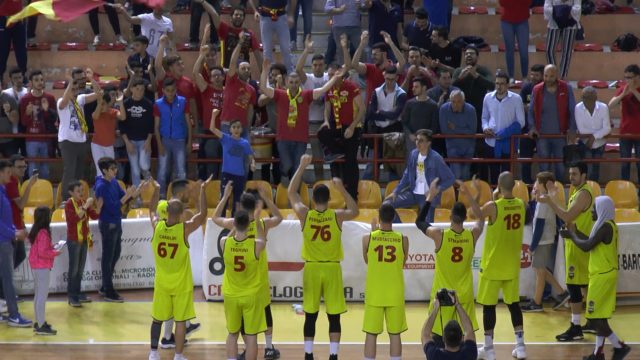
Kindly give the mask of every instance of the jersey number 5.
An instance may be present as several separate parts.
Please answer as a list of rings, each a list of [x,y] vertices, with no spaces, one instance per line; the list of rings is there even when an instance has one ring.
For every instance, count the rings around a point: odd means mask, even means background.
[[[507,230],[516,230],[520,228],[521,226],[521,215],[519,214],[508,214],[502,219],[506,222],[506,226]]]
[[[246,265],[244,262],[244,256],[235,256],[234,259],[234,271],[239,272],[241,272],[245,270],[246,269]]]
[[[376,251],[378,255],[378,262],[394,262],[396,259],[396,247],[394,246],[384,246],[380,245],[376,247],[375,246],[374,251]],[[386,249],[386,257],[384,253]]]
[[[319,237],[322,241],[330,241],[331,239],[330,225],[326,225],[322,226],[318,225],[311,225],[310,228],[315,231],[312,237],[312,241],[316,241]]]
[[[177,251],[179,245],[174,243],[172,243],[160,242],[157,247],[157,253],[161,258],[165,258],[168,254],[167,247],[171,248],[170,260],[174,258]]]

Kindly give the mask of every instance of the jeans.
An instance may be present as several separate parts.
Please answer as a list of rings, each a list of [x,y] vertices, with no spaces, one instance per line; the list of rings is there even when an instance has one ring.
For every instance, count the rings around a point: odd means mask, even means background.
[[[115,155],[114,146],[103,146],[96,144],[92,142],[91,145],[91,151],[94,163],[96,170],[96,177],[102,175],[102,172],[98,164],[100,159],[106,157],[114,159]]]
[[[322,147],[319,141],[316,136],[316,138],[311,138],[309,139],[311,146],[311,153],[314,159],[315,160],[323,158],[323,152]],[[324,176],[324,168],[322,163],[314,163],[315,181],[322,180]],[[322,122],[309,122],[309,134],[316,134],[319,128],[322,124]],[[296,169],[294,167],[294,172]]]
[[[536,144],[535,140],[528,138],[519,138],[519,157],[524,158],[531,158],[533,157]],[[532,178],[531,163],[522,163],[521,168],[521,173],[522,181],[527,184],[531,184],[534,182]]]
[[[454,175],[456,179],[465,180],[469,180],[471,177],[471,164],[467,163],[451,162],[449,166]],[[448,157],[453,158],[466,158],[470,159],[473,158],[475,149],[472,147],[447,147],[447,153]]]
[[[489,184],[498,184],[498,177],[501,172],[509,170],[509,162],[497,162],[495,163],[489,163],[482,167],[487,171],[488,169],[488,177],[487,177]],[[495,148],[490,146],[486,142],[482,144],[484,145],[483,152],[485,159],[496,158],[495,153]],[[510,154],[508,153],[502,153],[500,159],[510,159]]]
[[[197,2],[193,1],[191,3],[191,11],[189,31],[189,42],[194,43],[199,43],[200,25],[202,16],[205,12],[203,5]],[[211,25],[210,39],[209,40],[211,44],[215,44],[219,42],[217,33],[216,28],[213,23],[211,16],[209,16],[209,22]],[[216,11],[220,14],[220,1],[204,0],[208,3],[213,6]]]
[[[67,290],[69,299],[73,299],[77,300],[81,294],[81,282],[83,275],[86,261],[88,245],[87,240],[81,242],[72,240],[68,240],[67,245],[69,261],[68,272],[68,283]]]
[[[585,158],[590,159],[588,158],[598,159],[602,158],[604,154],[605,150],[605,145],[597,148],[589,149],[585,152]],[[589,176],[589,180],[599,182],[600,164],[598,163],[589,164],[589,168],[588,172]]]
[[[344,27],[332,26],[332,32],[333,38],[336,45],[338,63],[343,64],[344,62],[344,58],[342,50],[337,44],[340,44],[340,37],[343,32],[347,36],[349,43],[349,49],[351,56],[355,51],[355,49],[359,46],[361,33],[361,28],[358,26],[352,26]]]
[[[328,36],[327,44],[327,48],[324,55],[326,64],[330,64],[334,62],[337,50],[335,41],[332,33],[331,32]]]
[[[303,27],[303,31],[304,35],[303,40],[312,32],[312,25],[313,17],[312,12],[313,4],[313,0],[298,0],[296,8],[294,14],[294,26],[290,30],[290,41],[297,41],[297,27],[298,23],[299,11],[301,8],[304,23]]]
[[[298,168],[301,156],[305,154],[307,146],[307,143],[300,142],[294,141],[278,141],[277,145],[279,153],[281,175],[289,177],[289,181],[292,178],[293,174]]]
[[[528,20],[522,21],[524,22],[514,24],[505,21],[501,21],[501,27],[505,45],[505,55],[508,73],[511,79],[515,77],[514,62],[515,43],[517,38],[519,53],[522,79],[526,79],[528,71],[528,55],[529,33],[529,25]]]
[[[103,7],[107,15],[109,21],[114,32],[115,36],[121,35],[121,32],[119,20],[117,12],[115,8],[111,6],[106,5]],[[100,34],[99,18],[98,15],[99,11],[97,7],[89,11],[89,19],[91,27],[95,36]],[[105,2],[109,4],[113,4],[115,0],[105,0]]]
[[[167,185],[167,181],[171,174],[171,170],[167,167],[172,160],[174,164],[173,173],[173,179],[186,179],[186,139],[174,139],[162,138],[162,143],[166,154],[158,156],[158,181],[160,185],[160,194],[163,195],[166,193]]]
[[[260,30],[262,37],[264,57],[273,63],[275,62],[273,55],[273,40],[272,35],[276,33],[280,47],[280,51],[282,55],[283,62],[288,71],[292,71],[294,70],[292,58],[289,45],[289,36],[290,38],[287,15],[280,15],[276,21],[272,21],[270,17],[265,16],[261,16],[260,21]]]
[[[235,214],[236,207],[236,203],[238,203],[243,192],[246,184],[247,178],[246,176],[241,176],[223,172],[221,178],[221,194],[224,193],[224,189],[226,185],[229,181],[233,181],[233,194],[231,216]],[[222,213],[225,214],[229,204],[225,204]]]
[[[344,138],[344,130],[347,128],[337,129],[330,129],[325,127],[318,132],[319,141],[333,154],[344,154],[344,162],[339,164],[332,164],[331,170],[333,177],[340,177],[343,181],[348,192],[357,202],[357,190],[359,178],[359,169],[357,159],[357,151],[360,144],[361,132],[361,128],[356,128],[351,138],[347,139]]]
[[[537,143],[537,153],[540,158],[548,158],[563,159],[563,148],[566,144],[566,139],[558,139],[540,138]],[[562,182],[564,178],[564,166],[562,162],[557,162],[554,166],[554,174],[557,180]],[[551,171],[551,163],[539,163],[539,167],[540,171]]]
[[[4,296],[10,317],[15,318],[19,316],[18,308],[16,298],[16,294],[13,282],[13,275],[14,269],[13,265],[14,249],[11,241],[2,241],[0,244],[0,277],[2,280],[2,284]]]
[[[635,153],[636,158],[640,157],[640,140],[620,139],[620,157],[625,158],[632,158],[632,148]],[[629,181],[630,179],[630,163],[621,163],[621,179]],[[640,162],[636,163],[637,175],[640,179]]]
[[[408,208],[414,206],[423,206],[425,199],[425,195],[415,194],[412,189],[408,189],[398,193],[394,201],[386,201],[389,203],[395,208]],[[439,203],[437,204],[432,202],[431,207],[427,215],[427,222],[433,223],[435,214],[435,209]],[[397,213],[394,219],[394,223],[401,223],[400,219]]]
[[[26,141],[26,147],[27,157],[32,158],[49,158],[49,145],[47,142],[33,141]],[[39,172],[39,177],[43,179],[49,179],[49,164],[46,162],[40,162],[30,161],[28,165],[28,174],[31,175],[36,168]]]
[[[141,177],[146,178],[149,173],[150,169],[150,158],[151,154],[146,152],[144,148],[145,140],[134,140],[130,141],[133,145],[136,153],[127,153],[129,161],[129,165],[131,170],[131,177],[132,183],[136,188],[141,182]]]
[[[21,21],[14,24],[10,28],[6,28],[7,16],[0,16],[0,80],[2,80],[7,67],[7,63],[11,47],[13,44],[13,52],[14,50],[17,65],[24,75],[27,70],[27,45],[26,28],[24,22]]]
[[[83,176],[83,172],[85,168],[84,160],[87,152],[87,143],[78,143],[65,140],[59,143],[59,145],[63,161],[63,174],[61,183],[62,189],[67,189],[69,183],[73,181],[81,179]],[[62,198],[66,201],[69,197],[68,191],[62,191]]]
[[[102,256],[101,260],[102,282],[102,291],[104,291],[107,296],[113,295],[115,291],[113,284],[113,275],[116,264],[119,259],[121,252],[122,228],[121,223],[107,223],[99,220],[99,228],[102,238]]]

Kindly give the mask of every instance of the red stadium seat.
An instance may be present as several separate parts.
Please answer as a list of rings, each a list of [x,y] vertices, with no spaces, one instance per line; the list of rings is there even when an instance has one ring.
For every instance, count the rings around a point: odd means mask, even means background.
[[[521,80],[515,80],[514,83],[509,86],[510,89],[521,89],[523,84],[523,81]]]
[[[28,50],[38,50],[47,51],[51,50],[51,44],[44,42],[41,42],[30,45],[28,45]]]
[[[575,51],[586,52],[602,52],[603,50],[603,46],[599,44],[591,43],[587,43],[583,44],[577,44],[574,48]]]
[[[488,14],[488,8],[484,6],[460,6],[459,9],[459,14],[479,14],[481,15]]]
[[[483,52],[491,52],[491,47],[488,45],[487,45],[483,47],[478,47],[478,51]]]
[[[602,80],[580,80],[582,81],[578,81],[578,87],[582,89],[588,86],[591,86],[598,89],[607,89],[609,86],[607,82]]]
[[[176,46],[177,51],[199,51],[199,46],[195,46],[195,47],[192,46],[188,43],[177,43]]]
[[[635,12],[633,8],[629,6],[620,6],[612,13],[615,14],[635,14]]]
[[[53,89],[60,90],[62,90],[66,88],[66,81],[64,80],[58,80],[53,83]]]
[[[68,43],[60,43],[58,47],[59,52],[60,51],[84,51],[88,50],[88,47],[86,43],[85,43],[66,42]]]
[[[506,47],[504,43],[500,43],[502,44],[499,44],[498,49],[500,52],[504,52],[506,51]],[[517,51],[519,50],[519,46],[517,43],[515,46],[515,51]]]
[[[539,6],[537,7],[533,7],[532,10],[532,14],[544,14],[544,8],[543,6]]]
[[[95,46],[95,50],[102,51],[121,51],[126,49],[126,45],[124,45],[120,43],[101,43]]]

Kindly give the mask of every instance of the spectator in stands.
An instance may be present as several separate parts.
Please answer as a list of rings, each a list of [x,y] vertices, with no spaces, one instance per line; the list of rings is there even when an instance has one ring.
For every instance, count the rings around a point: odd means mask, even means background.
[[[323,10],[331,16],[331,32],[333,36],[334,44],[340,44],[342,35],[346,35],[348,42],[348,48],[349,54],[353,54],[356,48],[360,46],[362,41],[361,32],[361,27],[360,2],[355,0],[327,0]],[[337,51],[338,63],[347,64],[342,51]],[[328,59],[331,57],[326,55]],[[364,45],[367,45],[366,40]]]
[[[142,80],[144,87],[144,97],[151,101],[155,101],[155,87],[153,82],[145,78],[143,65],[135,60],[133,60],[128,63],[127,69],[128,73],[128,78],[120,82],[120,89],[123,93],[125,97],[130,97],[132,93],[131,88],[137,80]],[[155,76],[153,76],[153,71],[151,77],[155,79]]]
[[[453,4],[452,0],[423,0],[423,5],[429,15],[431,23],[437,27],[442,27],[449,31],[451,26],[451,19],[453,8]]]
[[[305,40],[311,36],[313,20],[313,0],[296,0],[296,7],[293,12],[294,14],[294,23],[290,30],[291,51],[297,50],[297,33],[298,21],[300,10],[302,13],[304,23],[303,28],[303,40]]]
[[[611,125],[608,106],[604,103],[597,100],[598,95],[595,88],[588,86],[582,90],[582,102],[578,103],[575,108],[575,121],[579,135],[589,135],[586,137],[580,137],[580,141],[585,144],[586,150],[585,154],[586,158],[591,158],[598,159],[603,157],[605,149],[606,141],[605,137],[611,132]],[[589,179],[598,182],[599,180],[599,163],[594,163],[589,165]]]
[[[31,189],[39,179],[38,173],[30,175],[26,185],[22,182],[25,177],[25,173],[27,169],[27,164],[24,157],[19,154],[13,154],[9,160],[12,165],[12,172],[9,183],[5,185],[6,189],[6,196],[10,199],[13,216],[13,222],[16,230],[21,230],[25,229],[24,217],[23,212],[30,194]],[[25,245],[23,241],[16,241],[14,244],[14,268],[18,268],[24,260],[26,256]]]
[[[19,113],[18,102],[12,96],[2,92],[0,95],[0,133],[9,137],[0,138],[0,153],[3,157],[7,158],[14,154],[18,153],[18,144],[16,140],[11,137],[14,133],[13,129],[19,124]]]
[[[116,44],[126,45],[128,44],[122,35],[121,32],[119,20],[117,10],[114,6],[114,0],[106,0],[103,8],[106,13],[108,17],[109,22],[113,30],[116,37]],[[96,46],[104,42],[100,35],[99,12],[98,6],[89,11],[89,21],[94,35],[93,45]]]
[[[102,272],[102,286],[98,292],[104,295],[104,300],[108,302],[116,302],[121,304],[124,300],[115,289],[113,283],[113,277],[116,264],[120,257],[121,252],[122,230],[122,217],[121,206],[139,195],[141,187],[135,188],[131,185],[124,191],[117,181],[116,177],[118,169],[118,163],[112,158],[104,157],[99,160],[99,169],[102,175],[97,177],[94,187],[95,196],[103,205],[100,210],[99,219],[99,229],[101,234],[102,244],[101,270]]]
[[[312,90],[323,87],[329,80],[329,76],[325,69],[325,57],[321,54],[317,54],[313,55],[311,62],[312,73],[306,73],[304,70],[308,55],[313,53],[313,42],[310,35],[305,38],[305,47],[303,52],[299,58],[296,68],[296,72],[300,78],[303,90]],[[324,121],[324,97],[320,97],[312,102],[309,108],[309,134],[316,134]],[[322,146],[317,138],[311,138],[310,141],[312,154],[313,158],[318,159],[323,157]],[[314,164],[315,179],[319,180],[323,179],[323,165],[319,163]]]
[[[222,110],[224,86],[224,70],[221,66],[206,67],[209,71],[208,81],[203,77],[202,70],[206,56],[209,52],[209,45],[201,46],[199,57],[194,65],[193,74],[198,91],[200,95],[200,101],[202,108],[202,122],[198,124],[197,129],[198,133],[209,135],[213,134],[210,130],[212,118],[211,116],[214,109]],[[198,159],[221,159],[221,148],[218,139],[212,138],[201,139],[198,155]],[[198,164],[198,178],[205,181],[212,173],[215,179],[219,179],[219,163]],[[217,117],[215,127],[220,129],[220,119]]]
[[[264,116],[262,125],[271,131],[275,133],[278,127],[278,110],[274,99],[261,92],[258,98],[258,107],[263,108],[266,115],[266,123]],[[268,81],[271,88],[276,89],[286,90],[287,74],[287,69],[282,63],[276,63],[270,65],[268,76]],[[272,169],[272,164],[267,162],[261,165],[261,172],[262,180],[270,182],[273,176],[273,184],[279,184],[281,180],[281,174],[280,170],[281,166],[274,164]],[[276,158],[280,158],[279,147],[275,141],[271,143],[272,156]]]
[[[357,152],[360,142],[361,128],[366,110],[359,88],[356,84],[349,80],[344,80],[342,76],[338,76],[337,80],[327,94],[325,104],[324,121],[318,132],[318,138],[321,143],[328,151],[325,155],[325,162],[331,162],[344,156],[345,160],[339,167],[332,166],[332,177],[338,177],[344,179],[345,187],[351,196],[357,200],[357,188],[359,177],[359,172],[357,160]],[[339,74],[339,66],[335,64],[330,64],[328,73],[330,78]]]
[[[24,75],[21,69],[14,67],[9,72],[11,86],[1,92],[13,97],[17,101],[15,102],[19,104],[22,97],[28,93],[28,89],[24,85]],[[14,141],[20,153],[24,154],[26,153],[25,140],[24,138],[15,138]],[[14,125],[12,130],[14,134],[26,132],[24,128],[19,121],[18,123]]]
[[[177,94],[177,86],[175,78],[166,78],[163,83],[164,92],[164,96],[156,100],[153,110],[155,123],[154,130],[158,151],[158,174],[157,178],[160,185],[161,196],[166,195],[167,179],[173,173],[175,179],[186,179],[186,154],[191,151],[192,145],[192,130],[190,118],[190,105],[184,97]],[[173,162],[173,169],[169,168],[171,162]]]
[[[389,33],[394,44],[399,47],[401,43],[404,20],[404,14],[401,6],[389,0],[364,0],[363,7],[368,10],[369,14],[368,29],[370,35],[368,44],[371,49],[375,43],[384,42],[384,38],[382,32]],[[392,61],[397,61],[395,54],[391,53],[389,57]]]
[[[103,204],[103,200],[96,201],[92,198],[84,199],[83,190],[83,184],[79,181],[71,181],[68,188],[69,199],[66,203],[64,209],[67,228],[67,245],[69,262],[68,267],[67,289],[68,295],[68,304],[73,307],[82,307],[81,303],[92,302],[82,291],[81,283],[84,272],[88,247],[92,249],[93,245],[92,235],[89,226],[89,220],[97,220]]]
[[[567,140],[563,138],[538,138],[539,134],[552,135],[566,135],[570,136],[575,134],[576,126],[574,114],[575,101],[571,84],[557,78],[557,67],[553,65],[548,65],[544,67],[543,82],[534,86],[531,99],[528,118],[530,131],[529,135],[537,140],[537,155],[542,158],[563,158],[563,147],[567,144]],[[555,165],[554,174],[558,180],[564,178],[564,164],[558,161]],[[550,171],[550,163],[540,163],[540,171]]]
[[[411,22],[405,25],[401,47],[402,50],[409,50],[410,47],[414,46],[420,49],[430,49],[431,45],[432,24],[429,21],[429,17],[427,11],[422,7],[420,7],[415,10],[415,19]]]
[[[152,84],[154,84],[151,78],[153,74],[152,69],[154,63],[154,59],[152,55],[148,52],[149,43],[149,39],[143,35],[139,35],[134,38],[132,42],[132,47],[133,53],[129,56],[127,60],[127,64],[129,64],[129,71],[133,70],[130,65],[133,61],[139,63],[143,70],[143,77]]]
[[[544,65],[536,64],[531,67],[528,74],[528,80],[522,86],[520,93],[525,110],[526,123],[522,130],[522,134],[529,134],[529,118],[528,120],[530,102],[534,86],[542,82],[543,78]],[[519,157],[530,158],[533,157],[536,144],[535,140],[530,138],[519,138]],[[527,184],[533,183],[531,168],[531,163],[524,162],[521,166],[522,172],[521,174],[523,182]]]
[[[412,91],[413,83],[413,79],[419,77],[423,79],[427,82],[427,88],[431,88],[437,81],[437,77],[433,71],[427,67],[423,66],[421,60],[422,58],[420,49],[416,47],[410,47],[408,54],[408,61],[404,69],[402,86],[403,90],[407,93],[407,98],[412,98],[414,95]]]
[[[449,100],[452,92],[456,90],[461,90],[457,87],[452,85],[452,72],[446,69],[442,69],[438,71],[438,81],[436,85],[432,88],[427,91],[427,95],[440,106]]]
[[[440,27],[434,27],[431,33],[431,40],[432,44],[429,49],[429,53],[434,60],[439,63],[450,67],[454,69],[461,66],[461,50],[449,40],[449,32],[446,28]]]
[[[428,129],[434,132],[438,132],[439,126],[438,119],[439,114],[438,105],[431,99],[427,95],[427,80],[418,77],[413,79],[412,84],[412,91],[415,96],[407,101],[402,114],[402,123],[405,135],[406,153],[407,158],[416,147],[416,132],[421,129]]]
[[[273,55],[274,44],[273,39],[274,34],[278,39],[282,61],[288,71],[294,71],[293,60],[291,54],[289,28],[293,26],[294,22],[294,18],[293,14],[296,7],[291,5],[297,0],[258,0],[258,9],[260,16],[260,27],[261,37],[263,45],[264,55],[271,63],[275,62]]]
[[[509,74],[499,69],[495,77],[495,90],[485,95],[483,104],[482,123],[482,131],[487,136],[484,140],[485,144],[484,152],[485,158],[510,159],[511,141],[511,136],[520,134],[525,122],[524,107],[521,97],[517,94],[508,90],[509,84]],[[491,184],[497,184],[499,173],[509,170],[509,163],[503,162],[489,164],[488,169],[490,173],[489,179]],[[481,169],[487,169],[486,166]]]
[[[477,47],[470,45],[465,48],[464,54],[465,60],[465,65],[456,69],[453,75],[453,84],[464,92],[468,103],[472,104],[476,108],[477,122],[477,131],[481,131],[481,118],[483,107],[483,103],[486,93],[494,89],[494,85],[491,73],[487,67],[478,64],[479,53]]]
[[[123,110],[126,116],[125,121],[121,123],[121,135],[126,147],[131,173],[131,178],[133,186],[138,187],[141,181],[141,175],[145,179],[150,178],[151,158],[151,143],[154,130],[153,102],[144,96],[145,90],[145,84],[143,79],[139,78],[132,81],[130,88],[131,96],[125,99]]]
[[[131,3],[130,3],[132,11],[132,14],[134,17],[139,15],[153,12],[153,10],[144,3],[140,3],[140,2],[135,1]],[[139,25],[132,25],[132,29],[133,35],[137,37],[141,35],[141,26]],[[33,18],[37,18],[35,17],[30,17]]]
[[[25,23],[21,21],[14,23],[11,27],[6,27],[7,18],[23,10],[23,1],[4,1],[0,3],[0,14],[4,15],[0,17],[0,87],[4,80],[4,74],[7,67],[7,63],[11,49],[13,49],[17,65],[23,75],[27,70],[27,41]]]
[[[48,134],[57,133],[56,125],[57,119],[57,114],[55,105],[56,101],[53,95],[44,91],[45,81],[41,70],[33,70],[29,76],[31,86],[29,91],[20,101],[19,105],[21,122],[24,127],[27,134],[41,135]],[[32,158],[49,158],[51,153],[49,150],[52,141],[48,139],[38,138],[26,138],[26,156]],[[33,174],[34,170],[38,169],[40,178],[49,179],[49,164],[46,162],[40,162],[30,161],[28,173]]]
[[[246,129],[249,127],[254,114],[254,106],[257,100],[255,88],[249,84],[251,73],[251,67],[249,62],[245,61],[238,63],[239,56],[243,46],[243,42],[248,42],[250,39],[244,38],[238,42],[232,54],[230,61],[230,65],[227,73],[223,95],[223,99],[228,99],[231,101],[223,101],[222,110],[220,116],[221,131],[229,133],[230,122],[233,120],[239,120],[243,128],[242,137],[248,139],[248,132]]]
[[[2,280],[2,285],[9,316],[8,319],[3,316],[2,319],[7,319],[9,326],[14,327],[30,327],[33,322],[22,317],[18,311],[17,299],[13,282],[14,262],[14,250],[13,241],[24,241],[27,233],[23,230],[16,230],[14,225],[10,201],[7,195],[6,186],[10,180],[12,167],[9,161],[5,160],[0,160],[0,277]]]
[[[204,2],[213,7],[219,13],[221,6],[220,1],[208,0],[195,0],[191,2],[191,11],[189,31],[189,44],[191,48],[195,48],[199,45],[200,41],[199,37],[200,33],[200,27],[202,16],[206,11],[203,6]],[[207,37],[203,37],[202,42],[210,44],[217,44],[219,41],[216,28],[208,32]],[[210,26],[214,26],[213,18],[207,11]]]
[[[94,122],[94,127],[95,131],[91,143],[91,151],[96,169],[96,176],[101,175],[98,164],[99,159],[106,157],[115,158],[114,147],[118,122],[126,120],[126,112],[118,109],[124,109],[123,98],[123,94],[117,94],[115,89],[104,89],[98,96],[96,109],[92,115]],[[118,108],[113,108],[115,104]]]
[[[441,106],[439,111],[440,133],[447,135],[470,135],[476,133],[476,111],[474,107],[465,101],[465,93],[458,89],[452,90],[448,101]],[[447,156],[451,158],[466,158],[470,159],[474,157],[475,149],[475,139],[453,138],[446,138],[446,144]],[[472,164],[468,163],[453,162],[449,165],[456,179],[467,180],[471,178],[470,168]]]
[[[624,76],[626,83],[623,87],[618,88],[614,97],[610,101],[608,106],[611,108],[621,103],[621,109],[620,134],[625,135],[636,135],[640,134],[640,67],[636,64],[630,64],[624,70]],[[636,157],[640,157],[640,139],[626,138],[620,138],[620,156],[624,158],[630,158],[632,154],[632,148]],[[622,163],[621,168],[621,178],[624,180],[630,180],[630,163]],[[640,162],[636,163],[638,177],[640,180]]]
[[[544,17],[547,22],[547,39],[546,46],[547,64],[556,64],[556,48],[560,43],[561,56],[560,65],[560,79],[567,78],[577,32],[581,27],[580,20],[582,4],[581,0],[545,0],[544,5]]]
[[[529,27],[529,13],[532,0],[517,1],[501,0],[499,3],[502,9],[501,20],[501,26],[505,47],[505,57],[507,65],[508,74],[511,80],[515,78],[515,69],[514,60],[516,39],[518,46],[520,63],[521,79],[527,79],[528,63]]]
[[[394,190],[384,201],[389,203],[395,208],[406,208],[418,205],[423,204],[425,200],[425,193],[431,183],[435,178],[439,178],[439,185],[443,192],[454,184],[455,178],[453,174],[440,155],[431,148],[432,140],[432,132],[427,129],[421,129],[416,134],[416,149],[412,151],[403,175],[398,185]],[[440,204],[441,194],[438,194],[431,202],[432,206],[427,215],[426,222],[434,222],[435,208]],[[397,216],[394,222],[399,222]]]
[[[27,18],[27,43],[28,47],[35,46],[37,43],[36,34],[37,26],[37,22],[38,16],[32,16]],[[29,0],[28,3],[31,3],[38,0]]]
[[[232,11],[230,24],[223,20],[219,14],[213,6],[200,0],[201,4],[212,19],[218,38],[224,43],[222,51],[224,55],[223,62],[223,68],[231,68],[231,56],[238,43],[242,43],[242,47],[238,59],[248,63],[250,60],[250,53],[252,53],[259,64],[262,64],[262,54],[259,40],[252,30],[248,29],[244,26],[245,14],[245,9],[241,7],[234,7]]]
[[[91,80],[94,92],[87,94],[78,94],[81,88],[85,87],[85,80],[74,81],[70,71],[67,70],[67,86],[63,95],[57,102],[57,108],[59,119],[58,141],[63,161],[63,173],[61,185],[63,189],[68,188],[68,184],[74,179],[82,178],[85,167],[84,160],[89,149],[87,147],[87,134],[89,131],[87,120],[87,114],[84,109],[85,104],[91,103],[96,101],[99,95],[100,89],[98,84],[93,78],[93,73],[91,69],[87,69],[81,78],[79,74],[76,77],[81,79],[85,77]],[[69,195],[62,192],[63,200],[67,199]]]
[[[134,25],[141,25],[141,35],[145,36],[149,40],[147,51],[151,55],[155,56],[157,53],[162,35],[167,35],[171,40],[173,36],[173,24],[171,19],[163,15],[163,9],[161,5],[154,7],[152,13],[146,13],[131,17],[122,4],[116,4],[114,5],[120,14],[122,14],[125,20]]]
[[[351,61],[345,60],[345,65],[356,70],[359,75],[365,77],[366,85],[366,92],[365,101],[368,105],[375,90],[375,89],[385,82],[383,71],[389,66],[395,66],[398,72],[402,72],[405,64],[404,56],[395,44],[389,34],[385,32],[382,33],[385,43],[377,43],[373,45],[371,52],[373,63],[362,63],[360,60],[364,48],[368,42],[369,33],[365,30],[361,36],[360,43]],[[388,58],[389,49],[394,53],[398,61],[395,65]],[[349,54],[346,52],[345,39],[341,39],[341,44],[346,60]]]

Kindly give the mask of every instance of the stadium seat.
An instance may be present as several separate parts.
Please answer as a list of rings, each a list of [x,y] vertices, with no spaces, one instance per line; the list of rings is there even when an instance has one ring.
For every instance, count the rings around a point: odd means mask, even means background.
[[[290,209],[284,208],[286,209],[280,209],[281,214],[283,218],[283,220],[299,220],[296,214],[293,210],[294,209]]]
[[[23,208],[23,220],[26,225],[29,225],[33,224],[34,220],[34,214],[36,207],[32,206],[28,206]]]
[[[498,47],[499,52],[505,52],[506,50],[506,48],[505,43],[500,43]],[[519,47],[517,43],[515,46],[515,51],[518,51]]]
[[[197,196],[189,196],[189,200],[187,204],[188,209],[189,208],[195,208],[195,198],[197,198]],[[166,195],[167,199],[171,199],[172,197],[172,183],[169,183]],[[188,180],[189,184],[188,183],[187,191],[190,192],[193,190],[193,187],[196,182],[191,180]],[[121,187],[126,190],[124,183],[121,183]],[[120,179],[119,182],[120,183]]]
[[[447,209],[451,209],[456,201],[454,188],[452,186],[443,191],[442,194],[441,199],[439,207]]]
[[[66,221],[66,215],[64,209],[55,209],[52,214],[51,222],[54,223],[65,223]]]
[[[270,183],[266,181],[260,180],[248,180],[246,184],[246,189],[261,189],[266,193],[271,196],[270,200],[273,201],[273,191]]]
[[[509,89],[521,89],[523,85],[523,81],[521,80],[516,80],[511,84],[509,85]]]
[[[95,51],[122,51],[126,49],[126,45],[124,45],[120,43],[101,43],[95,46]]]
[[[395,180],[388,182],[386,188],[385,186],[384,198],[387,198],[395,189],[398,186],[399,182],[398,180]]]
[[[451,210],[446,208],[436,208],[435,211],[434,218],[434,222],[437,223],[448,223],[450,222]]]
[[[372,219],[376,218],[377,220],[378,216],[378,210],[376,209],[365,208],[363,209],[359,209],[359,213],[357,217],[352,220],[353,221],[362,222],[367,224],[371,224],[372,220]]]
[[[288,193],[287,195],[288,190],[281,182],[276,189],[275,202],[276,206],[280,209],[290,209],[291,207],[288,198]],[[307,185],[303,182],[299,192],[302,203],[306,206],[309,206],[309,194]]]
[[[564,185],[561,182],[557,181],[555,183],[558,190],[555,197],[560,203],[564,204],[568,203],[567,202]]]
[[[146,185],[141,188],[140,196],[141,202],[141,206],[144,207],[149,207],[151,200],[153,196],[154,188],[153,184],[149,183],[146,184]]]
[[[606,184],[605,191],[605,195],[611,197],[613,201],[616,208],[638,209],[638,201],[637,190],[635,184],[629,181],[621,180],[611,180]]]
[[[416,211],[412,209],[396,209],[402,223],[414,223],[416,219],[417,215]]]
[[[590,43],[581,43],[576,45],[575,44],[574,50],[580,52],[602,52],[604,47],[600,44]]]
[[[135,209],[132,209],[128,211],[127,218],[130,219],[135,219],[148,218],[149,216],[149,209],[147,208],[139,208]]]
[[[80,180],[82,187],[83,193],[82,191],[83,197],[84,200],[88,199],[90,195],[90,187],[88,183],[84,180]],[[62,202],[62,184],[60,183],[57,188],[56,193],[55,206],[57,207],[61,206]]]
[[[125,182],[121,180],[117,180],[118,183],[123,190],[126,191],[127,187],[125,183],[123,183]]]
[[[591,86],[597,89],[607,89],[609,86],[608,82],[603,80],[580,80],[582,81],[578,81],[578,88],[582,89],[586,87]]]
[[[526,184],[520,180],[516,180],[516,182],[515,186],[513,190],[513,195],[518,198],[522,199],[525,203],[528,203],[530,199],[529,192],[528,188]]]
[[[370,180],[360,180],[358,183],[358,207],[361,209],[365,208],[368,209],[378,209],[382,202],[382,197],[381,190],[377,182]]]
[[[221,180],[212,180],[205,189],[205,195],[206,199],[207,207],[211,209],[216,207],[220,201],[221,197]]]
[[[635,11],[633,7],[627,6],[617,6],[617,7],[613,13],[616,14],[635,14]]]
[[[51,49],[51,44],[44,42],[39,42],[35,44],[28,45],[28,50],[31,51],[37,50],[42,51],[50,51]]]
[[[67,42],[63,43],[58,44],[58,50],[61,51],[84,51],[88,50],[88,46],[87,43],[77,42],[79,43],[73,42]]]
[[[330,190],[330,194],[329,207],[333,209],[343,209],[345,206],[345,200],[342,194],[336,189],[331,180],[320,180],[315,183],[313,187],[315,189],[318,185],[323,184],[327,186]]]
[[[485,6],[459,6],[458,11],[459,9],[459,14],[475,14],[484,15],[488,14],[488,8]]]
[[[635,209],[619,208],[621,209],[615,209],[615,223],[631,223],[640,222],[640,212]]]
[[[595,197],[602,195],[602,190],[600,186],[597,182],[590,180],[588,180],[587,183],[588,185],[591,189],[594,196]],[[570,186],[569,190],[569,194],[572,194],[574,190],[574,186]]]
[[[541,15],[539,14],[544,14],[544,7],[542,6],[537,6],[530,9],[532,10],[532,14]]]
[[[537,52],[546,52],[546,43],[538,43],[535,45],[536,51]],[[556,52],[560,52],[561,50],[561,46],[559,45],[555,48]]]
[[[477,180],[479,185],[480,191],[480,197],[478,201],[479,205],[481,206],[488,202],[492,200],[492,191],[490,185],[485,181],[481,180]],[[470,192],[472,196],[476,196],[476,191],[473,185],[471,180],[469,180],[464,182]],[[465,196],[459,196],[458,202],[459,200],[466,206],[469,211],[470,209],[470,204],[468,200]]]
[[[199,51],[199,46],[191,46],[190,43],[176,43],[176,50],[179,51]]]
[[[53,189],[52,184],[48,180],[44,179],[38,179],[35,183],[31,188],[29,195],[25,204],[25,207],[31,207],[46,206],[50,208],[54,207]],[[27,186],[28,180],[23,182],[21,188],[21,194]]]

